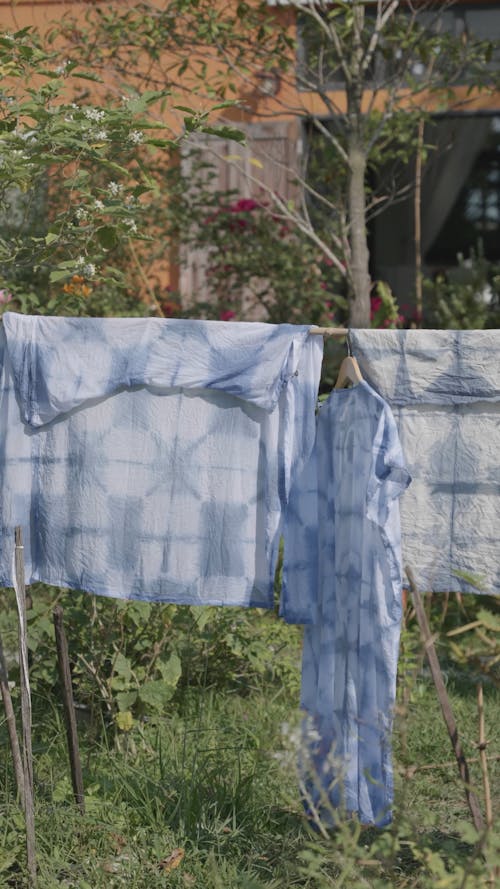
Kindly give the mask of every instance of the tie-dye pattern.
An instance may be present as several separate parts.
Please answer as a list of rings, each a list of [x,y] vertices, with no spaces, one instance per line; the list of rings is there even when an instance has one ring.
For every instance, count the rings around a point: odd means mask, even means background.
[[[317,425],[316,452],[302,478],[304,495],[299,486],[292,493],[291,506],[297,518],[293,529],[302,523],[302,552],[299,535],[293,532],[294,564],[287,567],[287,595],[297,599],[305,582],[316,586],[318,591],[316,623],[305,627],[301,703],[306,712],[302,765],[306,802],[318,811],[326,824],[334,824],[340,810],[356,815],[362,823],[387,824],[390,820],[393,785],[390,746],[390,732],[394,702],[400,629],[402,575],[400,550],[399,497],[411,480],[404,464],[394,419],[388,406],[364,381],[351,389],[334,390],[321,408]],[[307,560],[307,552],[315,540],[317,558],[315,570]],[[316,516],[314,516],[314,475],[317,470]]]
[[[322,356],[321,337],[308,337],[308,328],[299,326],[151,319],[85,319],[34,317],[6,313],[0,336],[0,415],[3,429],[0,441],[0,583],[10,586],[13,532],[17,523],[23,527],[27,582],[39,581],[108,596],[178,603],[271,607],[279,539],[291,481],[311,452],[315,433],[315,410]]]
[[[413,483],[401,504],[403,562],[411,565],[420,590],[500,594],[500,330],[351,330],[351,344],[364,377],[392,408]]]

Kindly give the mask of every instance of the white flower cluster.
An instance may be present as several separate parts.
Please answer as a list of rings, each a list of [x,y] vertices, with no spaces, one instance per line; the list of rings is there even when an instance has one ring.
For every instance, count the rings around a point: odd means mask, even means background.
[[[102,211],[106,208],[102,200],[98,199],[96,199],[94,203],[94,209],[98,211]]]
[[[132,130],[127,137],[129,141],[135,144],[139,144],[144,140],[144,135],[141,131],[137,130]]]
[[[84,108],[84,114],[87,119],[95,122],[99,122],[104,119],[105,115],[105,111],[93,108]]]
[[[95,264],[86,261],[85,257],[81,255],[76,259],[76,268],[84,277],[89,278],[93,278],[96,273],[96,268]]]
[[[102,130],[97,130],[92,133],[92,138],[97,141],[106,141],[108,138],[108,132],[104,129],[100,129]]]
[[[88,211],[83,207],[78,207],[75,212],[75,218],[82,221],[87,219],[88,217]]]
[[[110,181],[107,187],[108,192],[112,197],[116,197],[123,189],[122,185],[114,181]]]
[[[128,227],[130,233],[132,234],[137,232],[137,225],[135,221],[131,218],[128,218],[124,220],[124,224]]]
[[[61,76],[65,74],[67,68],[70,63],[70,59],[65,59],[55,69],[55,73],[59,76]]]

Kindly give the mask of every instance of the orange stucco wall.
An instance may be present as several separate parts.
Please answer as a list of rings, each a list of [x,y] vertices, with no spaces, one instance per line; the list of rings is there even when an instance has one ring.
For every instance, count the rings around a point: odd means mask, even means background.
[[[317,94],[297,91],[293,82],[293,68],[289,75],[280,75],[277,80],[278,90],[274,97],[267,97],[262,95],[258,69],[244,79],[233,78],[243,107],[222,110],[219,115],[236,123],[247,123],[257,121],[292,121],[298,114],[325,115],[325,104]],[[43,33],[64,18],[74,19],[77,28],[84,25],[85,16],[95,3],[84,0],[0,0],[0,27],[11,32],[32,25]],[[427,97],[429,109],[480,111],[500,110],[500,93],[484,92],[469,96],[466,90],[458,88],[455,93],[455,99],[451,104],[448,96],[441,99],[434,94]],[[174,104],[185,104],[195,109],[209,108],[215,100],[203,97],[202,92],[193,92],[187,74],[183,78],[184,92],[178,94],[167,103],[164,119],[175,135],[182,133],[184,115],[172,109]],[[166,257],[157,275],[161,281],[176,287],[178,278],[176,265]],[[276,16],[294,32],[294,14],[292,10],[282,7],[278,9],[270,7],[270,16]],[[345,96],[341,91],[330,95],[333,107],[345,110]],[[208,57],[207,72],[207,82],[215,70],[216,63]],[[104,74],[104,90],[112,86],[112,70]],[[381,94],[376,96],[375,107],[382,108],[385,97]],[[61,49],[61,60],[71,54],[71,48]],[[119,4],[120,9],[133,4],[133,0],[123,0]],[[367,92],[365,97],[366,107],[372,101],[372,95]],[[98,92],[100,87],[89,84],[91,90]],[[142,74],[146,72],[148,63],[144,60]],[[225,4],[232,0],[213,0]],[[498,6],[500,15],[500,3],[494,3]],[[406,101],[403,95],[402,104]]]
[[[269,98],[262,95],[256,70],[244,79],[231,78],[236,84],[239,96],[243,101],[244,108],[227,110],[218,113],[222,116],[237,121],[268,118],[271,114],[285,120],[295,117],[297,113],[325,115],[325,105],[317,94],[298,91],[293,86],[293,72],[279,78],[279,90],[275,97]],[[17,30],[30,24],[44,32],[55,22],[59,22],[64,18],[70,18],[83,25],[85,15],[95,3],[90,0],[9,0],[0,0],[0,26],[8,30]],[[500,92],[495,93],[485,90],[475,95],[468,95],[466,88],[456,88],[454,102],[429,95],[427,103],[429,108],[467,108],[467,111],[500,109]],[[184,77],[185,86],[184,95],[179,94],[167,107],[165,121],[177,132],[182,125],[182,116],[170,107],[178,100],[186,101],[195,109],[209,108],[213,102],[192,89],[194,83],[186,73]],[[270,7],[270,16],[275,16],[294,33],[294,12],[286,7],[274,8]],[[333,106],[345,110],[345,95],[341,92],[330,94]],[[215,69],[216,63],[208,57],[207,82]],[[375,107],[382,108],[385,96],[381,92],[376,98]],[[372,100],[372,96],[367,92],[365,99],[367,108]],[[119,6],[133,5],[133,0],[124,0]],[[469,5],[479,4],[479,0],[468,0]],[[500,17],[500,3],[491,2],[499,7]],[[485,0],[481,0],[481,5],[486,5]]]

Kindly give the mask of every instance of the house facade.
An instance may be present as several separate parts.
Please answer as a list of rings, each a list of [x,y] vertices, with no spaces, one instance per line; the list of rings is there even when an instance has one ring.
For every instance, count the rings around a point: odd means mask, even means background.
[[[466,255],[479,247],[491,261],[500,261],[500,91],[485,90],[469,92],[466,83],[456,82],[446,102],[430,98],[424,142],[432,147],[423,166],[420,198],[421,252],[424,274],[431,277],[444,270],[453,276],[458,254]],[[301,198],[300,180],[307,175],[307,161],[314,149],[315,130],[310,120],[318,120],[326,127],[335,124],[335,109],[346,109],[342,79],[334,69],[324,83],[307,86],[300,74],[311,48],[301,16],[300,3],[286,0],[267,0],[270,23],[278,19],[296,41],[296,56],[288,73],[259,64],[237,82],[239,106],[218,112],[247,133],[247,144],[243,146],[203,136],[196,141],[219,170],[213,188],[234,190],[240,197],[250,197],[266,190],[279,193],[286,202],[297,203]],[[411,302],[415,287],[415,170],[412,162],[399,172],[402,194],[369,219],[370,269],[372,279],[387,281],[401,304]],[[443,5],[438,25],[466,42],[469,36],[500,41],[500,2],[457,2]],[[9,31],[33,24],[42,30],[63,16],[82,17],[90,5],[82,0],[0,0],[0,24]],[[160,273],[187,300],[204,285],[204,257],[195,255],[170,257]],[[328,175],[317,186],[328,196]],[[173,130],[178,124],[174,112],[169,111]],[[492,73],[500,66],[498,58],[492,58]],[[195,102],[204,102],[199,93]],[[209,61],[207,81],[211,70]]]

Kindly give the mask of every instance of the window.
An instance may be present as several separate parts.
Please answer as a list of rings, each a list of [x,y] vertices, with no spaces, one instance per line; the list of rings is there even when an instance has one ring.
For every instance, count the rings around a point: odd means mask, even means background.
[[[462,3],[442,11],[437,4],[418,13],[412,28],[407,28],[408,12],[403,7],[394,14],[384,28],[378,48],[364,76],[367,87],[381,88],[392,83],[403,83],[406,75],[417,83],[427,70],[432,52],[432,37],[436,42],[432,71],[435,84],[440,77],[444,85],[470,82],[475,76],[475,52],[469,52],[468,42],[472,39],[499,43],[494,49],[488,66],[495,72],[500,64],[500,18],[497,6],[468,6]],[[343,89],[344,77],[333,42],[314,17],[297,8],[297,36],[298,40],[297,81],[299,87],[305,90],[324,89]],[[376,14],[376,6],[370,2],[365,9],[364,47],[367,48]],[[328,22],[329,10],[323,7],[316,10]],[[443,52],[443,37],[450,36],[450,44]],[[339,13],[332,3],[332,11]],[[405,32],[409,40],[402,39]],[[406,41],[406,50],[401,48]],[[336,21],[342,22],[342,15]]]
[[[485,257],[491,260],[500,260],[500,117],[494,117],[491,121],[490,132],[482,150],[478,155],[453,206],[426,257],[428,264],[456,264],[457,252],[465,255],[481,241]]]

